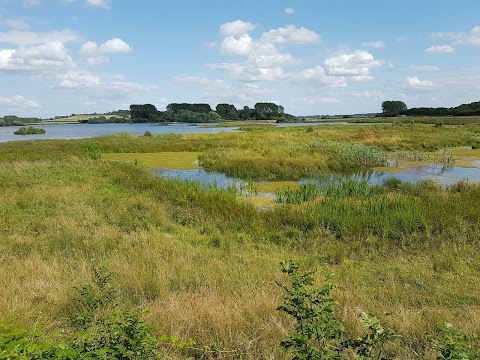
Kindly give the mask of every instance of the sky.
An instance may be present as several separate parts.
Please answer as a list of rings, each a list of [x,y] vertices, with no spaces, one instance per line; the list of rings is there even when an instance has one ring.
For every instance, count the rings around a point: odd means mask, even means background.
[[[0,0],[0,115],[32,116],[46,118],[70,114],[99,113],[129,108],[130,104],[153,104],[162,111],[168,103],[209,103],[213,108],[219,103],[230,103],[239,108],[261,102],[275,102],[292,115],[326,115],[380,112],[384,100],[403,100],[408,107],[451,107],[480,100],[480,0],[472,0],[239,0]]]

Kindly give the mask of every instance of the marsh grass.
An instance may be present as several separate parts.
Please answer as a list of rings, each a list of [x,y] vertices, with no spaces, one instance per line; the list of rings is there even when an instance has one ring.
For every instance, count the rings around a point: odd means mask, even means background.
[[[225,134],[209,136],[129,137],[125,135],[72,141],[31,141],[0,144],[0,321],[31,328],[40,319],[48,332],[65,330],[60,320],[71,316],[71,299],[75,286],[88,282],[92,268],[103,265],[117,274],[115,284],[119,289],[119,301],[134,307],[149,310],[147,320],[153,322],[156,333],[196,339],[197,343],[248,359],[286,357],[278,345],[292,324],[274,309],[281,304],[282,294],[276,285],[279,261],[291,258],[303,261],[307,269],[322,268],[338,286],[336,310],[352,337],[364,333],[357,317],[366,312],[381,318],[402,337],[402,347],[391,350],[399,359],[436,358],[428,338],[443,320],[470,334],[480,333],[479,241],[480,237],[480,186],[463,182],[445,188],[430,182],[411,184],[391,179],[384,185],[366,188],[363,183],[331,184],[331,190],[316,185],[320,192],[315,200],[300,206],[281,205],[260,212],[251,204],[238,200],[238,192],[155,177],[142,167],[132,163],[94,160],[101,153],[199,152],[211,157],[217,153],[230,156],[224,165],[235,169],[240,159],[248,160],[251,154],[261,154],[253,161],[268,177],[272,173],[262,165],[286,157],[291,167],[278,165],[278,176],[285,176],[298,168],[298,174],[325,167],[332,152],[323,145],[327,141],[361,143],[372,140],[357,138],[358,127],[326,127],[312,133],[305,133],[305,129],[261,129],[244,134]],[[422,134],[423,126],[414,124],[413,128],[370,127],[388,148],[400,138],[405,149],[428,147],[439,149],[447,143],[468,146],[475,138],[456,134],[461,131],[477,132],[478,128],[472,126],[456,129],[447,126]],[[168,355],[172,358],[184,358],[188,355],[179,351]]]
[[[197,160],[200,153],[194,152],[163,152],[159,153],[111,153],[101,154],[101,158],[105,160],[116,161],[127,161],[139,163],[148,168],[154,168],[185,169],[194,169],[199,167]]]

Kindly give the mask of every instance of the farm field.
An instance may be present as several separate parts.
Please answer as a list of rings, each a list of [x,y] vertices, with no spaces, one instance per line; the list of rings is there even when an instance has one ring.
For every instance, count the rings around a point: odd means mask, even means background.
[[[469,335],[480,334],[480,184],[463,181],[445,187],[430,181],[407,183],[392,179],[381,185],[367,185],[361,182],[330,182],[314,189],[298,185],[295,181],[324,174],[339,174],[388,166],[391,161],[474,166],[480,161],[480,125],[394,124],[278,128],[266,125],[241,126],[244,132],[202,135],[165,135],[141,136],[124,134],[77,140],[44,140],[0,143],[0,323],[19,328],[42,329],[46,337],[62,339],[76,331],[75,315],[79,310],[78,289],[92,282],[92,271],[102,269],[115,273],[108,282],[117,293],[118,308],[139,310],[157,336],[168,335],[158,349],[164,358],[259,359],[289,359],[279,344],[293,328],[293,321],[276,308],[283,304],[285,293],[276,283],[288,281],[280,270],[280,262],[293,259],[306,270],[315,270],[316,285],[332,282],[335,314],[345,326],[345,333],[353,338],[366,334],[359,317],[365,311],[399,334],[388,341],[383,352],[393,359],[435,359],[440,355],[430,339],[438,335],[438,323],[447,322]],[[282,195],[282,201],[260,212],[254,201],[245,201],[234,188],[223,189],[154,176],[146,167],[191,167],[196,158],[201,167],[248,181],[270,181],[262,187]],[[187,341],[185,346],[176,345],[171,336]]]

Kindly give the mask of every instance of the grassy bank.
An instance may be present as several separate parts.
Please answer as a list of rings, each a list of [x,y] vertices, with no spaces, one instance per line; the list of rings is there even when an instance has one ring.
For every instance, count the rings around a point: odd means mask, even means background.
[[[392,155],[397,151],[434,151],[445,146],[477,146],[480,129],[474,126],[433,128],[427,125],[406,126],[323,127],[307,133],[305,129],[257,129],[243,134],[189,135],[148,137],[125,135],[70,141],[31,141],[0,144],[0,289],[0,322],[32,328],[39,321],[48,333],[57,330],[72,331],[68,322],[73,310],[74,287],[89,282],[92,268],[103,266],[116,273],[112,283],[119,289],[120,302],[130,307],[148,310],[146,320],[153,323],[157,334],[176,335],[183,339],[193,338],[200,347],[207,345],[229,358],[234,356],[250,359],[287,357],[278,345],[291,328],[291,321],[275,309],[282,303],[283,293],[274,282],[283,280],[278,265],[281,260],[292,258],[302,261],[307,269],[318,269],[317,280],[329,273],[338,287],[333,294],[337,300],[336,310],[352,337],[364,332],[358,318],[362,310],[374,315],[403,336],[392,347],[390,353],[401,359],[421,358],[432,359],[437,355],[428,339],[440,321],[448,321],[469,334],[480,333],[479,185],[463,183],[446,189],[427,182],[413,185],[391,181],[384,186],[369,188],[359,184],[333,185],[296,204],[279,205],[272,211],[258,211],[252,206],[238,200],[234,192],[154,177],[139,164],[100,160],[100,153],[152,153],[162,151],[202,152],[201,159],[212,169],[238,172],[242,176],[250,174],[242,164],[253,166],[267,178],[291,178],[291,174],[303,174],[331,168],[333,159],[342,159],[341,149],[358,151],[367,159]],[[181,358],[187,356],[183,350],[166,348],[169,358]],[[348,162],[341,163],[340,168],[348,168]]]

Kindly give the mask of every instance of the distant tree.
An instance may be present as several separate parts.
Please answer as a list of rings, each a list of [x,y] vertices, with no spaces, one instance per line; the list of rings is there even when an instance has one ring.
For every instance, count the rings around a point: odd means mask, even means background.
[[[271,103],[265,102],[263,103],[256,103],[255,106],[256,115],[257,119],[265,120],[272,119],[272,117],[278,116],[279,112],[279,107],[275,103]]]
[[[251,119],[252,117],[252,108],[251,110],[248,106],[244,106],[242,110],[239,110],[239,117],[244,120]]]
[[[212,110],[209,104],[200,104],[180,103],[172,103],[167,105],[166,110],[168,111],[172,111],[176,113],[177,113],[182,110],[195,112],[196,113],[203,113],[207,114],[211,112]]]
[[[154,105],[150,104],[145,104],[141,105],[137,104],[134,104],[130,105],[130,112],[132,120],[139,119],[144,119],[148,120],[149,119],[151,115],[158,115],[158,111]]]
[[[226,119],[233,120],[238,118],[238,115],[237,110],[234,105],[230,104],[222,103],[216,106],[216,112],[219,114],[221,118]]]
[[[402,101],[385,101],[383,102],[382,103],[382,111],[384,115],[390,116],[394,116],[398,115],[407,110],[407,108],[406,104]]]

